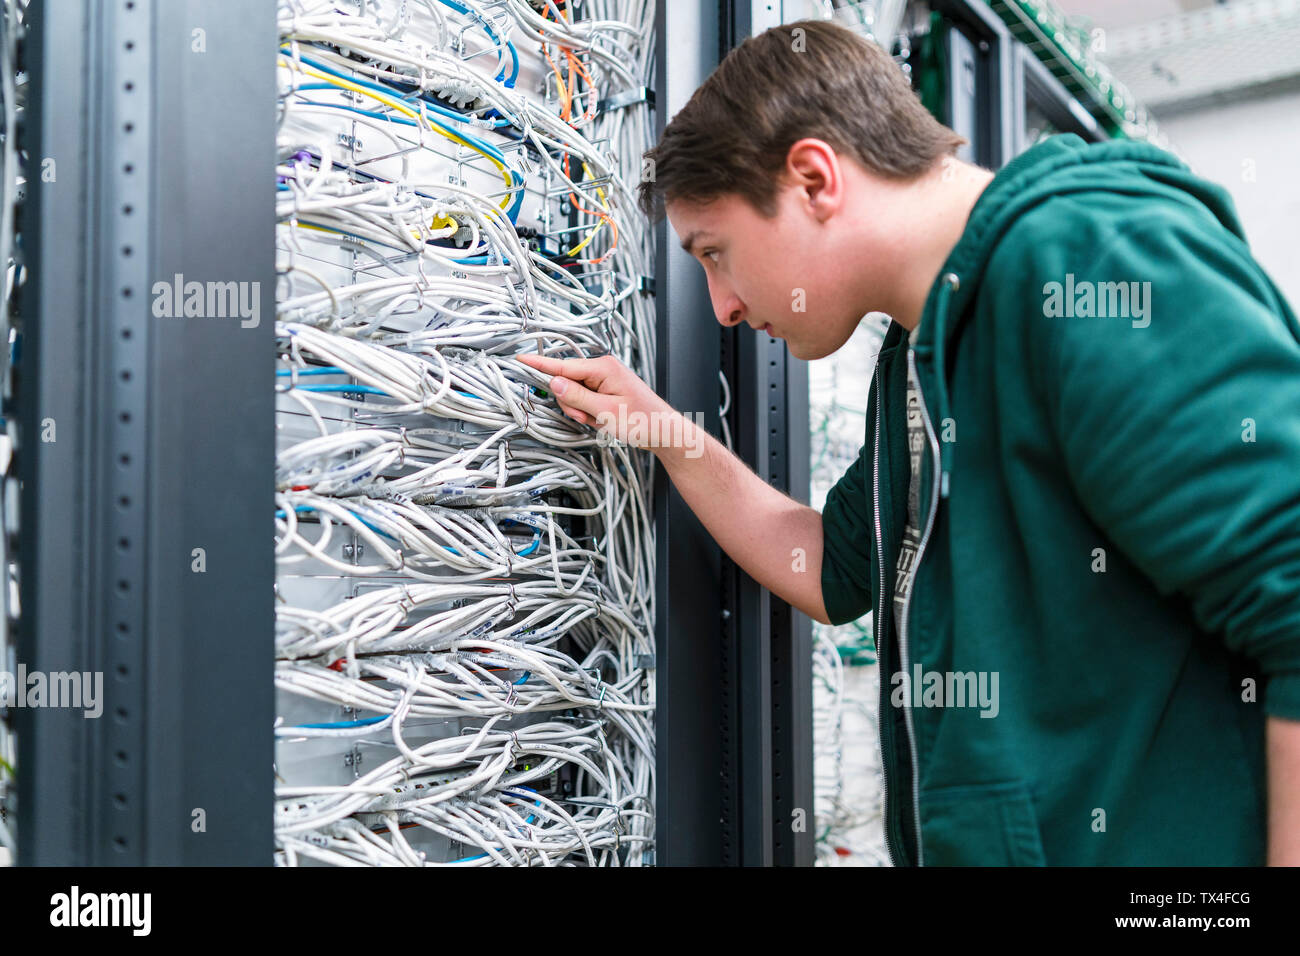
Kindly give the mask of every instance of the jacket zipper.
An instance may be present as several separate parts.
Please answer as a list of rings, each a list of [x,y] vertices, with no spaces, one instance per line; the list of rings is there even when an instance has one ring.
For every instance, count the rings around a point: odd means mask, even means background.
[[[876,374],[876,393],[877,403],[875,419],[873,467],[873,502],[875,538],[879,579],[878,599],[875,608],[878,637],[884,635],[884,630],[888,623],[887,619],[881,619],[885,588],[883,537],[879,499],[879,473],[880,421],[883,409],[880,375]],[[892,866],[898,866],[898,861],[890,840],[889,801],[889,779],[886,756],[884,752],[885,722],[887,713],[883,692],[878,701],[878,739],[881,749],[882,785],[882,814],[884,842]],[[879,659],[882,641],[878,640],[877,655]],[[885,675],[881,674],[882,689],[885,685]],[[891,609],[882,613],[892,613],[892,601]]]
[[[904,599],[901,617],[899,638],[900,652],[900,665],[907,676],[904,681],[910,681],[908,646],[907,642],[911,600],[914,593],[920,566],[932,531],[939,495],[939,447],[917,377],[914,350],[908,349],[908,364],[910,373],[917,382],[918,401],[932,456],[934,485],[927,513],[925,525],[912,566],[912,585]],[[917,866],[923,865],[923,857],[919,811],[919,770],[912,721],[911,704],[910,700],[905,703],[904,714],[908,735],[912,768],[912,788],[914,825],[917,848]],[[913,690],[908,682],[907,687],[910,694]]]

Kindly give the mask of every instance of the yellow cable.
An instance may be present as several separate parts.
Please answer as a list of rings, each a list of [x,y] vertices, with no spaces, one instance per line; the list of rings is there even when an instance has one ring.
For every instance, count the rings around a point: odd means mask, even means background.
[[[607,223],[607,219],[601,219],[583,241],[568,252],[570,256],[575,255],[588,245]],[[608,203],[601,187],[597,186],[596,191],[604,209],[608,214],[609,208]],[[588,163],[582,162],[582,169],[589,178],[593,178]]]
[[[280,60],[291,69],[297,69],[332,85],[365,95],[417,121],[424,121],[430,130],[439,133],[452,141],[471,149],[488,159],[501,171],[507,187],[513,189],[514,184],[511,178],[511,172],[505,164],[486,152],[452,132],[429,122],[423,111],[417,113],[399,100],[349,81],[314,69],[307,65],[298,63],[281,53]],[[509,207],[514,198],[508,193],[503,199],[499,208],[503,212]],[[449,217],[439,217],[448,220],[449,224],[456,222]]]

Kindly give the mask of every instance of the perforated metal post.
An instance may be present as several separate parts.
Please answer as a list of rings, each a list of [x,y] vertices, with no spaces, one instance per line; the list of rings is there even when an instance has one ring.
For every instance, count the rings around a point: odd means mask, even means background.
[[[724,862],[728,829],[723,801],[729,781],[730,740],[723,709],[728,677],[722,657],[721,550],[668,481],[662,467],[656,464],[656,681],[656,862],[661,865],[718,865]],[[666,219],[656,226],[657,381],[669,404],[683,412],[703,412],[706,429],[717,435],[719,346],[704,276],[697,263],[682,251]],[[656,7],[656,136],[718,63],[718,11],[701,4],[661,3]]]
[[[56,177],[31,183],[22,222],[29,277],[20,307],[26,337],[20,363],[21,479],[19,659],[31,670],[102,674],[102,716],[66,707],[19,711],[19,862],[69,865],[271,863],[272,790],[274,178],[274,7],[255,0],[49,0],[33,6],[28,47],[32,96],[24,144],[35,164],[53,159]],[[256,314],[165,315],[193,284],[247,283]],[[53,420],[58,439],[42,443],[40,424]],[[84,69],[67,69],[69,51],[84,59]]]

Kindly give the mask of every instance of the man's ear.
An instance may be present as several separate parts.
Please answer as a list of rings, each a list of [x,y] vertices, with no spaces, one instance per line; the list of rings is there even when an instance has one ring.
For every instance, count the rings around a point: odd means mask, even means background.
[[[795,142],[790,148],[784,172],[791,183],[797,185],[804,193],[808,202],[819,219],[823,220],[838,210],[844,199],[844,179],[838,157],[832,147],[824,141],[816,138],[806,138]]]

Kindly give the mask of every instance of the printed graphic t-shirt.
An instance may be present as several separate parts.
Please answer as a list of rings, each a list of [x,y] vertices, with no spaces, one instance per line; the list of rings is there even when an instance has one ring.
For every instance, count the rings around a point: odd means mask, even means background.
[[[909,361],[907,391],[907,429],[910,464],[910,476],[907,503],[907,517],[897,567],[897,578],[893,600],[896,633],[902,634],[905,603],[912,587],[914,566],[921,536],[921,524],[919,510],[920,488],[920,465],[926,436],[920,409],[919,388],[912,368],[913,364]],[[916,338],[916,328],[909,333],[909,349]]]

